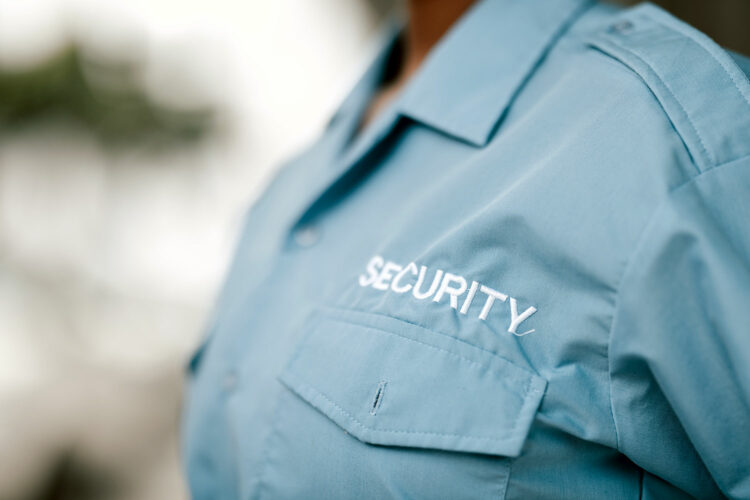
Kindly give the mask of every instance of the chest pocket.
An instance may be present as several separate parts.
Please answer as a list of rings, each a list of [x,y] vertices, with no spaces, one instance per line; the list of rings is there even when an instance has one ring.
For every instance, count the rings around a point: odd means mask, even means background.
[[[544,379],[495,355],[454,338],[391,317],[354,311],[324,310],[307,322],[302,339],[279,378],[289,391],[281,395],[274,436],[275,442],[269,446],[269,487],[277,477],[277,496],[295,496],[305,492],[301,488],[314,488],[315,496],[380,498],[410,496],[448,498],[503,496],[509,470],[509,457],[519,456],[547,384]]]

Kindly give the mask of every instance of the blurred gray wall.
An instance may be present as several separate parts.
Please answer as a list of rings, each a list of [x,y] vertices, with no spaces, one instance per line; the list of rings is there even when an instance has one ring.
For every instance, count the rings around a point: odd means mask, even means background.
[[[177,433],[184,359],[196,341],[230,252],[240,214],[281,161],[314,135],[365,64],[377,21],[403,4],[397,0],[306,0],[183,2],[179,0],[131,0],[159,38],[164,52],[176,54],[173,32],[180,26],[212,26],[226,35],[238,58],[227,60],[229,68],[217,64],[195,69],[199,80],[210,75],[219,80],[237,119],[231,138],[158,158],[139,152],[112,157],[80,129],[45,127],[0,134],[0,500],[91,498],[111,500],[184,498],[186,494],[179,465]],[[736,52],[750,55],[750,0],[661,0],[656,2]],[[45,44],[54,29],[33,20],[26,2],[0,0],[0,64],[14,39],[23,52],[36,43]],[[223,58],[226,46],[213,47],[206,36],[188,42],[190,68],[195,66],[197,48],[211,60]],[[91,11],[69,13],[84,26],[103,28],[97,13],[107,11],[108,0],[90,0]],[[72,0],[48,0],[51,6],[74,4]],[[21,11],[11,16],[2,5]]]

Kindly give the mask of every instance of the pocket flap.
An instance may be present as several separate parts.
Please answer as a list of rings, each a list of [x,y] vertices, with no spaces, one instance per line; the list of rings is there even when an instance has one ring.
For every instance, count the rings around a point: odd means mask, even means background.
[[[392,317],[354,311],[324,310],[305,325],[306,331],[297,350],[279,377],[285,385],[356,438],[371,444],[426,448],[507,456],[518,456],[546,387],[546,381],[533,373],[493,354],[456,339]]]

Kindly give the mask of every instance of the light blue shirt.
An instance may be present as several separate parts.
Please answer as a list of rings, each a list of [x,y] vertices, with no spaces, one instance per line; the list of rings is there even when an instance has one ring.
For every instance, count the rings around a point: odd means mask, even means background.
[[[191,361],[183,430],[184,460],[194,498],[609,498],[750,497],[750,82],[740,66],[747,63],[652,4],[622,10],[581,0],[484,0],[475,5],[443,38],[397,98],[362,133],[354,134],[363,112],[386,71],[394,36],[339,110],[320,139],[283,168],[249,212],[207,339]]]

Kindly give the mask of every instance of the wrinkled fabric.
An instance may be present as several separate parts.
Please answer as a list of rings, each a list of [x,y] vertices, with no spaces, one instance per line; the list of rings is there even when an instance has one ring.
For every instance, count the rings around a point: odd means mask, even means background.
[[[750,90],[743,57],[728,53],[705,36],[649,3],[623,10],[581,0],[484,0],[473,6],[442,39],[407,86],[364,130],[356,132],[364,111],[392,61],[399,29],[388,30],[380,53],[314,144],[283,166],[247,214],[232,264],[205,340],[190,362],[183,426],[183,455],[192,497],[203,498],[750,498]]]

